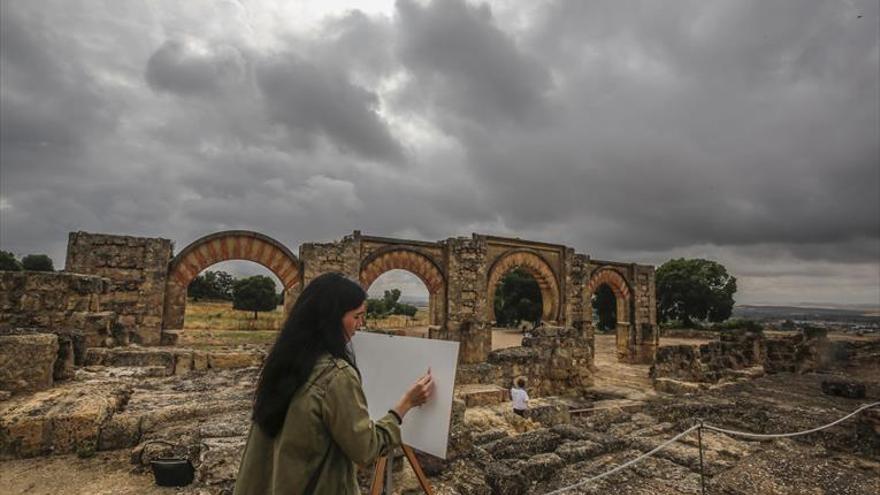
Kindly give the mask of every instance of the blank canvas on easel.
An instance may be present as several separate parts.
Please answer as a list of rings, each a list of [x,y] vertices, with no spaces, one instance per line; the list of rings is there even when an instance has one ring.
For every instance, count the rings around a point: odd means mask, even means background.
[[[435,381],[435,391],[432,400],[420,407],[414,408],[406,415],[402,428],[403,443],[427,453],[445,459],[448,439],[459,344],[457,342],[359,332],[352,339],[357,365],[362,375],[363,387],[367,399],[371,418],[378,419],[385,415],[397,402],[405,391],[430,367]]]

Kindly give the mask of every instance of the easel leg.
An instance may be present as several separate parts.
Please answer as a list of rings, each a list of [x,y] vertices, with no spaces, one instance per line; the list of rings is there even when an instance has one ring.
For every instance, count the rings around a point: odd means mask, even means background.
[[[380,495],[383,489],[385,478],[385,469],[387,458],[383,456],[378,459],[375,465],[371,486],[370,491],[370,495]]]
[[[406,445],[402,445],[402,449],[414,472],[423,491],[428,495],[433,495],[433,492],[412,448]]]

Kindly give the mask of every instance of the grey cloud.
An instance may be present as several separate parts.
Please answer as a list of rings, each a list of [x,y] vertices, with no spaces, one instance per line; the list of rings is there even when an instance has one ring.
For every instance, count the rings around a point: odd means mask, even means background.
[[[190,3],[131,4],[96,13],[88,4],[62,9],[40,2],[4,2],[0,51],[0,247],[21,253],[49,251],[61,266],[67,231],[78,229],[170,237],[182,246],[204,234],[229,227],[259,230],[294,248],[303,242],[335,239],[351,231],[436,240],[478,232],[563,243],[597,257],[659,264],[673,256],[717,257],[743,279],[742,301],[871,298],[880,294],[876,276],[880,254],[880,117],[878,113],[878,5],[869,0],[844,3],[731,1],[678,4],[618,1],[593,2],[559,1],[530,5],[526,17],[517,3],[504,3],[505,13],[480,3],[400,1],[392,17],[350,12],[297,32],[280,31],[271,14]]]
[[[342,149],[356,153],[370,160],[398,163],[403,159],[404,153],[377,112],[378,99],[375,93],[351,83],[343,72],[310,63],[291,54],[285,54],[270,58],[257,68],[257,80],[265,98],[266,109],[273,119],[282,124],[294,135],[303,134],[312,137],[326,136]]]
[[[450,112],[455,117],[489,122],[493,125],[538,120],[542,113],[542,98],[550,83],[549,75],[537,57],[532,57],[519,49],[512,38],[495,24],[490,8],[486,5],[472,6],[458,0],[432,2],[424,6],[408,0],[401,0],[397,2],[398,24],[398,48],[401,61],[416,77],[407,98],[438,106],[442,112]]]
[[[213,45],[200,44],[194,40],[175,40],[167,40],[147,61],[145,76],[148,83],[153,88],[183,95],[192,95],[215,91],[224,86],[239,83],[245,78],[246,62],[241,52],[233,46],[227,44]]]

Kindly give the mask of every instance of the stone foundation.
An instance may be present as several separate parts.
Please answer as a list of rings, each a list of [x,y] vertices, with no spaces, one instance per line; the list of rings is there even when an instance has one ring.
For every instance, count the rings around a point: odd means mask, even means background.
[[[749,371],[761,366],[766,373],[819,371],[827,368],[835,359],[834,348],[823,331],[802,332],[789,336],[765,338],[763,332],[738,329],[722,332],[717,340],[701,345],[662,346],[658,350],[649,374],[657,387],[669,390],[689,390],[693,388],[670,382],[715,383],[724,378],[737,378],[751,375]]]
[[[188,349],[161,349],[130,346],[131,347],[108,349],[104,348],[88,349],[84,365],[89,366],[95,366],[129,368],[157,368],[163,370],[163,376],[181,375],[194,371],[247,368],[260,366],[265,358],[265,352],[256,350],[228,351],[207,351]]]

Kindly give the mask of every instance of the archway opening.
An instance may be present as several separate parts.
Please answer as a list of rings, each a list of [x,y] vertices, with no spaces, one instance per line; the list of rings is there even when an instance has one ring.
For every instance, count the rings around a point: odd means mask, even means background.
[[[492,337],[492,348],[497,349],[521,345],[523,335],[541,323],[544,303],[539,283],[529,271],[517,266],[503,275],[493,295],[493,306],[495,318],[495,326]]]
[[[593,320],[595,323],[595,330],[602,333],[613,333],[617,325],[617,302],[613,290],[606,284],[602,284],[594,293],[592,299]]]
[[[367,308],[367,329],[385,331],[408,336],[428,337],[431,320],[432,295],[423,281],[410,271],[402,269],[393,269],[379,275],[367,288],[368,295]]]
[[[255,262],[240,260],[232,260],[212,264],[192,279],[188,286],[184,312],[183,327],[186,331],[181,335],[187,344],[212,346],[230,346],[247,343],[270,343],[274,340],[284,321],[284,288],[279,278],[270,270]]]

